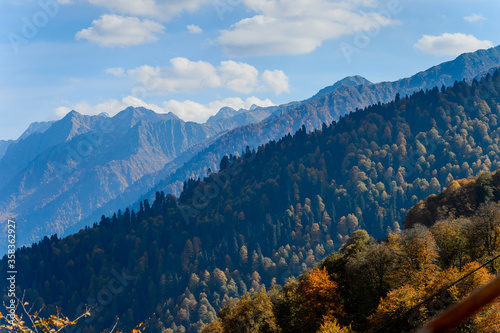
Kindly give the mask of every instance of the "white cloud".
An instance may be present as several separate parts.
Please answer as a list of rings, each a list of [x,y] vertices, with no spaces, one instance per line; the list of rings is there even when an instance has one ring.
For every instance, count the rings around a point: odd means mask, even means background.
[[[164,109],[154,104],[150,104],[134,96],[127,96],[122,99],[122,103],[128,107],[128,106],[139,107],[144,107],[148,109],[152,110],[158,113],[166,113]]]
[[[275,105],[272,101],[268,99],[262,100],[253,96],[247,98],[244,100],[238,97],[228,98],[221,100],[213,101],[207,104],[202,104],[189,100],[182,101],[172,100],[166,101],[162,104],[165,110],[173,112],[182,119],[186,121],[205,122],[210,116],[215,114],[223,107],[228,106],[238,110],[242,108],[249,109],[253,104],[264,107]]]
[[[306,0],[243,0],[244,4],[259,15],[244,19],[234,24],[227,30],[222,31],[218,41],[226,52],[238,56],[294,54],[311,53],[325,41],[361,31],[378,29],[397,22],[375,12],[376,2],[370,0],[348,1]],[[368,9],[367,13],[362,8]]]
[[[191,61],[185,58],[178,58],[170,59],[171,67],[154,67],[146,65],[128,71],[129,75],[135,78],[137,85],[151,92],[159,92],[166,91],[170,92],[193,91],[199,91],[208,88],[220,87],[221,81],[214,66],[207,62],[199,61]]]
[[[463,17],[465,18],[463,19],[468,22],[473,23],[479,22],[487,20],[482,14],[472,14],[468,16]]]
[[[154,104],[149,104],[133,96],[125,96],[121,101],[114,99],[110,99],[102,103],[92,106],[85,101],[76,104],[71,107],[61,106],[55,109],[56,115],[62,117],[72,110],[74,110],[82,114],[89,115],[97,115],[104,112],[111,116],[112,116],[130,106],[137,107],[144,107],[152,110],[159,113],[165,113],[164,109]]]
[[[124,69],[120,67],[113,67],[115,68],[110,68],[103,70],[107,73],[113,75],[117,77],[120,77],[124,75]]]
[[[157,22],[149,20],[141,20],[135,17],[125,17],[117,15],[103,15],[98,19],[93,21],[91,27],[79,31],[75,36],[75,40],[86,39],[89,41],[105,47],[116,47],[114,46],[124,47],[153,42],[158,39],[156,35],[164,32],[165,27]]]
[[[163,103],[164,108],[172,112],[182,119],[186,121],[204,122],[213,114],[212,110],[208,107],[204,105],[190,100],[182,101],[170,100]]]
[[[163,20],[168,20],[177,15],[185,11],[192,12],[196,10],[205,3],[211,3],[211,0],[149,0],[85,0],[94,5],[107,8],[113,12],[142,17],[150,17]],[[71,0],[59,0],[61,4]]]
[[[486,49],[494,46],[492,42],[488,40],[480,40],[473,36],[460,33],[456,33],[452,34],[448,33],[444,33],[443,35],[437,36],[424,35],[414,46],[423,51],[435,55],[451,55],[455,56],[467,52],[473,52],[479,49]]]
[[[277,70],[271,71],[269,70],[265,70],[262,75],[262,80],[267,87],[277,95],[278,95],[284,92],[289,92],[289,79],[282,70]]]
[[[136,91],[145,90],[150,93],[159,94],[166,92],[176,93],[177,92],[196,92],[212,88],[219,88],[223,87],[230,90],[248,94],[255,90],[259,84],[259,71],[253,66],[245,63],[232,61],[222,61],[217,68],[208,62],[200,61],[194,61],[184,58],[175,58],[170,60],[170,66],[164,67],[154,67],[145,65],[128,71],[128,74],[134,78],[136,82]],[[266,87],[270,88],[274,92],[280,93],[288,89],[280,89],[276,86],[279,84],[284,85],[283,80],[289,80],[282,71],[274,72],[274,74],[266,74],[263,78]]]
[[[202,33],[203,31],[200,26],[194,25],[187,25],[187,28],[190,33],[197,34]]]
[[[245,63],[232,61],[222,61],[219,66],[218,71],[219,75],[224,86],[228,89],[244,93],[249,93],[253,91],[258,82],[258,78],[259,72],[256,68],[250,65]]]
[[[58,107],[55,111],[58,116],[62,117],[68,113],[69,111],[74,110],[82,114],[91,115],[95,115],[99,114],[103,112],[107,113],[109,115],[113,115],[120,111],[124,109],[123,105],[121,102],[114,99],[109,99],[108,101],[98,104],[94,106],[89,105],[86,101],[81,102],[76,104],[71,107],[63,106]]]
[[[63,117],[72,110],[70,108],[64,106],[60,106],[55,109],[55,112],[58,117]]]

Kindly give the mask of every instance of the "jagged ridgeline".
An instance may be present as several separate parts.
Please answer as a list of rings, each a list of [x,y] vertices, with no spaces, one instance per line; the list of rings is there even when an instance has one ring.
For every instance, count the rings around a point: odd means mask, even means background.
[[[17,252],[19,294],[26,289],[26,299],[39,305],[45,304],[44,312],[55,312],[56,305],[70,318],[86,303],[98,302],[94,315],[79,324],[85,332],[98,332],[111,328],[119,316],[119,328],[130,328],[156,312],[157,316],[149,322],[151,332],[194,332],[216,318],[216,312],[229,300],[274,284],[281,284],[292,275],[297,276],[340,247],[354,231],[363,228],[376,238],[384,237],[389,229],[398,230],[408,210],[420,200],[439,192],[455,179],[465,178],[498,168],[500,164],[500,123],[500,79],[497,72],[471,84],[458,82],[452,87],[417,92],[410,97],[396,96],[395,101],[358,110],[320,130],[308,133],[304,129],[253,150],[243,151],[241,157],[226,156],[220,163],[221,172],[209,174],[205,179],[188,181],[180,198],[158,194],[154,203],[144,202],[139,210],[119,212],[91,228],[60,240],[54,237]],[[0,268],[5,272],[5,257]]]

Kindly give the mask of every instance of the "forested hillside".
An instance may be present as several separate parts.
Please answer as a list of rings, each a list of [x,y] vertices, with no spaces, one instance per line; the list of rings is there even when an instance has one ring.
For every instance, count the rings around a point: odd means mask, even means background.
[[[120,328],[130,328],[156,312],[157,316],[150,321],[151,332],[194,332],[215,318],[217,311],[231,299],[285,282],[287,278],[299,275],[303,270],[311,268],[346,242],[354,242],[359,232],[350,238],[357,229],[364,229],[376,239],[386,236],[387,231],[398,233],[407,211],[420,200],[437,193],[454,180],[498,168],[500,161],[498,118],[500,114],[500,77],[497,72],[471,84],[458,82],[452,87],[417,92],[410,97],[396,96],[395,101],[356,111],[320,130],[309,133],[303,128],[296,133],[252,150],[243,151],[241,157],[227,156],[220,162],[220,171],[200,180],[187,181],[179,198],[158,193],[153,204],[143,202],[139,211],[121,211],[109,218],[103,217],[99,225],[60,240],[55,237],[17,252],[19,293],[26,289],[26,299],[45,305],[44,311],[55,312],[56,305],[70,316],[86,303],[100,302],[94,315],[81,324],[85,332],[97,332],[112,327],[118,315]],[[388,290],[384,287],[375,293],[373,300]],[[5,257],[0,268],[5,272]]]
[[[216,321],[204,327],[201,333],[279,332],[283,333],[306,332],[331,333],[366,332],[412,332],[423,325],[436,315],[464,298],[477,288],[494,279],[499,267],[498,260],[492,260],[500,254],[500,206],[496,203],[489,201],[476,208],[468,218],[449,218],[435,222],[430,228],[417,224],[411,228],[389,234],[384,241],[378,243],[363,230],[357,230],[337,252],[324,259],[318,266],[301,275],[298,279],[290,279],[283,288],[275,286],[266,293],[263,289],[254,294],[248,293],[237,302],[231,301],[220,310]],[[462,322],[453,332],[474,332],[491,333],[500,331],[500,298],[493,302]],[[451,200],[457,207],[465,202]]]

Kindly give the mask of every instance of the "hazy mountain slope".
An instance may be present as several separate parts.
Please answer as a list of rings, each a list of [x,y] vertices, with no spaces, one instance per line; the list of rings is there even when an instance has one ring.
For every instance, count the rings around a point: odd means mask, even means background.
[[[11,144],[15,141],[13,140],[0,140],[0,159],[1,159],[10,145]]]
[[[35,132],[16,142],[10,145],[4,156],[0,161],[0,189],[13,177],[22,170],[38,155],[47,149],[66,141],[70,140],[76,136],[89,131],[91,127],[95,125],[102,117],[96,116],[87,116],[81,115],[73,111],[59,121],[54,123],[44,132]]]
[[[233,117],[206,124],[183,121],[173,114],[159,114],[143,108],[128,108],[112,118],[101,116],[86,116],[73,112],[53,124],[43,132],[34,131],[10,146],[0,164],[0,170],[3,176],[0,188],[0,215],[3,219],[14,215],[22,227],[18,245],[31,242],[44,235],[54,233],[64,234],[66,228],[77,224],[77,228],[84,227],[78,221],[91,215],[93,211],[115,198],[133,184],[136,193],[146,192],[156,181],[155,173],[165,169],[167,164],[187,153],[188,157],[203,147],[200,143],[236,126],[268,117],[274,109],[257,109],[239,113]]]
[[[54,122],[55,121],[44,121],[40,122],[35,122],[30,124],[28,128],[22,134],[17,140],[21,140],[36,132],[41,133],[45,132]],[[103,116],[105,115],[100,115]]]
[[[30,125],[22,134],[18,139],[14,140],[0,140],[0,159],[2,158],[7,150],[8,147],[13,143],[21,140],[36,132],[42,133],[48,129],[54,121],[47,121],[45,122],[35,122],[31,124]]]
[[[238,113],[238,111],[230,107],[222,107],[217,114],[210,116],[206,123],[212,123],[220,120],[225,119],[232,117]]]
[[[369,85],[373,84],[373,83],[363,77],[359,76],[360,75],[356,75],[354,76],[350,76],[336,82],[334,85],[326,87],[322,89],[310,99],[314,99],[320,96],[328,94],[333,92],[338,88],[343,85],[348,86]]]
[[[455,82],[463,80],[470,81],[475,78],[482,76],[492,68],[500,66],[500,46],[485,50],[479,50],[475,52],[462,54],[455,59],[430,68],[424,71],[418,73],[408,78],[404,78],[394,82],[384,82],[373,84],[367,80],[360,76],[348,77],[329,87],[323,89],[311,99],[319,98],[320,96],[332,93],[336,94],[340,97],[360,94],[364,95],[364,100],[357,97],[357,101],[364,107],[367,99],[371,101],[368,105],[379,101],[384,103],[392,100],[397,92],[402,96],[421,90],[431,89],[436,86],[441,87],[442,85],[449,86]],[[337,98],[334,94],[333,99]]]
[[[282,106],[277,106],[261,107],[253,105],[249,110],[241,109],[237,111],[233,109],[227,107],[221,108],[219,112],[215,115],[210,117],[207,121],[207,125],[210,124],[224,124],[225,127],[231,128],[235,128],[244,125],[248,124],[257,123],[263,120],[268,117],[276,111],[276,110]]]
[[[161,169],[145,175],[141,178],[126,188],[119,196],[105,203],[87,216],[82,218],[81,222],[69,228],[69,232],[76,232],[85,225],[90,225],[104,215],[110,214],[120,207],[125,207],[137,202],[138,198],[138,193],[142,193],[144,198],[148,197],[151,190],[156,184],[164,179],[188,162],[202,150],[217,141],[224,132],[222,132],[217,135],[211,137],[188,148],[184,152],[168,163]],[[213,120],[210,124],[223,124],[228,127],[237,127],[242,124],[256,123],[266,118],[273,118],[278,110],[284,110],[298,104],[298,102],[293,102],[284,105],[267,107],[255,107],[250,110],[242,110],[236,111],[235,115],[227,117],[223,116]],[[227,115],[227,110],[221,108],[222,115]],[[178,187],[182,187],[182,182],[178,181]],[[189,175],[194,177],[196,173]],[[213,170],[217,170],[215,166]]]

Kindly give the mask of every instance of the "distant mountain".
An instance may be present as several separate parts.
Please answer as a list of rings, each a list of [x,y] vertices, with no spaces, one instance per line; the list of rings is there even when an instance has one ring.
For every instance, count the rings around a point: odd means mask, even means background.
[[[230,107],[224,107],[220,109],[218,113],[208,118],[207,123],[212,123],[220,120],[223,119],[229,118],[237,114],[239,112],[238,111]]]
[[[240,126],[244,124],[250,124],[257,123],[268,117],[272,114],[279,108],[278,106],[262,107],[257,106],[248,110],[241,109],[237,111],[233,109],[229,108],[222,108],[217,114],[213,116],[208,119],[207,124],[219,123],[223,123],[227,127],[235,128]]]
[[[61,120],[51,123],[34,123],[17,141],[10,143],[0,163],[0,216],[4,222],[6,218],[15,217],[19,222],[21,230],[18,237],[18,245],[28,244],[47,234],[55,233],[64,234],[67,228],[76,225],[83,227],[79,222],[116,197],[136,182],[146,176],[150,176],[149,181],[140,182],[134,187],[139,193],[145,192],[156,182],[155,173],[164,169],[166,164],[180,158],[185,154],[189,157],[203,147],[201,143],[235,127],[246,124],[250,121],[259,121],[269,116],[274,109],[257,108],[251,111],[244,111],[233,117],[226,118],[207,124],[181,121],[174,113],[158,114],[148,109],[130,107],[111,118],[106,115],[88,116],[72,111]]]
[[[401,79],[393,82],[384,82],[373,84],[360,76],[348,77],[329,87],[323,89],[311,99],[327,98],[335,100],[337,104],[333,107],[349,107],[350,112],[353,106],[359,108],[379,102],[385,103],[391,101],[397,93],[402,96],[409,95],[415,91],[431,89],[436,86],[440,87],[453,85],[455,81],[465,80],[469,82],[476,78],[480,77],[495,68],[500,66],[500,46],[484,50],[479,50],[475,52],[462,54],[454,60],[440,64],[429,69],[418,73],[408,78]]]
[[[264,119],[272,113],[284,108],[284,105],[282,106],[260,107],[256,105],[252,105],[249,110],[239,109],[241,110],[235,110],[230,107],[224,107],[220,109],[218,113],[212,116],[207,120],[206,124],[213,123],[222,121],[225,122],[230,122],[246,124],[256,123]]]
[[[35,122],[31,124],[30,125],[22,134],[17,140],[0,140],[0,159],[3,157],[7,150],[10,145],[15,142],[23,139],[34,133],[38,133],[37,132],[41,133],[48,129],[54,121],[47,121],[45,122]]]
[[[50,126],[55,122],[53,121],[44,121],[42,122],[35,122],[30,124],[27,130],[26,129],[23,133],[17,140],[21,140],[25,138],[34,133],[42,133],[51,127]]]
[[[42,132],[32,131],[31,129],[37,128],[38,125],[30,126],[28,135],[23,134],[21,139],[10,145],[0,163],[0,190],[20,172],[26,168],[30,162],[38,156],[42,152],[61,143],[71,140],[74,137],[89,131],[91,127],[95,125],[100,118],[96,116],[91,117],[81,115],[74,111],[72,111],[59,121],[52,124],[49,128]]]
[[[338,81],[334,84],[331,86],[326,87],[322,89],[315,95],[310,99],[312,99],[334,92],[336,89],[342,86],[352,86],[365,85],[369,85],[373,84],[373,83],[363,77],[359,76],[360,75],[357,75],[353,76],[349,76],[343,79]]]

